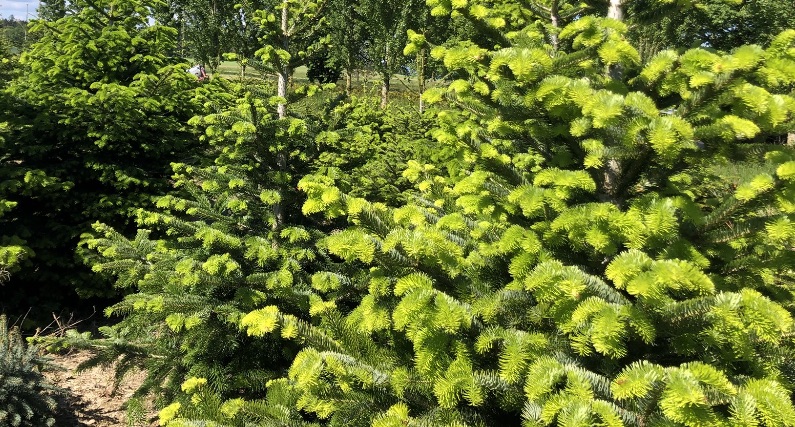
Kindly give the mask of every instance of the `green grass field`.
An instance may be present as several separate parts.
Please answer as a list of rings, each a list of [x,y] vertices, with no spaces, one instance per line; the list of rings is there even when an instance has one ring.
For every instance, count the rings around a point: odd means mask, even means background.
[[[380,78],[377,74],[362,70],[355,73],[353,81],[353,86],[355,91],[369,92],[374,87],[380,90]],[[401,92],[418,93],[418,83],[416,78],[398,74],[391,79],[391,86],[390,90],[393,92]],[[224,61],[219,66],[215,73],[229,79],[233,80],[241,78],[241,69],[239,63],[232,61]],[[307,72],[307,67],[301,66],[296,69],[294,73],[293,79],[295,83],[308,83]],[[251,78],[271,78],[275,79],[275,75],[269,75],[261,73],[252,67],[248,67],[246,71],[246,77]],[[337,82],[338,86],[344,86],[344,77]],[[428,79],[427,86],[431,87],[434,82]]]
[[[391,79],[390,86],[389,103],[392,108],[416,108],[419,101],[419,86],[416,78],[403,75],[396,75]],[[362,70],[356,72],[353,77],[352,92],[354,96],[376,99],[380,99],[381,86],[380,75]],[[225,61],[220,64],[215,74],[234,81],[241,79],[241,69],[239,63],[232,61]],[[322,91],[325,93],[314,97],[303,99],[298,105],[294,105],[293,109],[312,109],[323,108],[324,100],[332,96],[332,92]],[[246,71],[246,79],[262,79],[276,81],[276,75],[263,73],[249,66]],[[307,76],[307,68],[303,66],[296,69],[293,78],[293,83],[300,85],[309,83]],[[336,92],[341,93],[344,89],[345,82],[343,77],[337,83]],[[445,82],[428,80],[427,87],[431,87]]]

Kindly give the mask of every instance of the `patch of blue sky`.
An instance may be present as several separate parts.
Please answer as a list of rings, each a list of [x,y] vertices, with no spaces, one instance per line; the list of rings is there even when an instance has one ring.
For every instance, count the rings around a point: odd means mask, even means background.
[[[26,18],[31,19],[35,18],[39,2],[38,0],[0,0],[0,17],[4,18],[8,18],[12,16],[17,19],[25,20]]]

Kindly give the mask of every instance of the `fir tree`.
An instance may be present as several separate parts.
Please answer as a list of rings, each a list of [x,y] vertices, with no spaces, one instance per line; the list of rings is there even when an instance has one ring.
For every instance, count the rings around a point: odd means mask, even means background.
[[[436,2],[437,13],[461,11],[504,40],[493,50],[470,42],[431,51],[450,69],[466,77],[425,95],[429,102],[449,101],[456,106],[440,113],[434,137],[458,150],[459,160],[447,169],[413,162],[405,173],[421,191],[415,200],[395,209],[342,194],[326,177],[305,178],[300,186],[308,195],[305,214],[346,215],[352,226],[323,240],[328,252],[367,272],[343,280],[367,291],[352,310],[344,310],[333,294],[326,297],[327,308],[315,311],[317,329],[332,341],[308,346],[297,355],[286,378],[269,382],[272,389],[292,388],[285,400],[331,425],[686,425],[795,425],[791,358],[793,242],[793,151],[782,146],[749,146],[793,129],[792,71],[795,31],[783,32],[768,47],[748,46],[723,55],[698,48],[681,53],[665,50],[641,68],[637,51],[625,40],[625,24],[589,14],[561,28],[554,41],[519,8],[490,8],[486,3]],[[292,328],[271,310],[250,313],[241,324],[252,336]],[[725,164],[744,159],[733,189]],[[605,72],[619,66],[622,73]]]
[[[94,271],[114,278],[117,286],[130,292],[123,301],[105,310],[108,315],[122,317],[115,327],[102,329],[105,337],[96,341],[76,336],[66,340],[69,344],[89,347],[99,352],[90,364],[120,362],[119,380],[130,367],[143,365],[149,374],[136,396],[157,395],[159,407],[174,401],[186,379],[201,378],[222,398],[261,398],[267,380],[282,376],[300,347],[286,338],[307,337],[309,314],[318,300],[310,286],[309,274],[330,262],[313,247],[322,234],[293,207],[300,207],[296,176],[306,172],[310,153],[296,148],[312,141],[306,125],[301,119],[279,119],[275,110],[281,98],[269,97],[268,87],[240,83],[223,86],[233,103],[205,116],[197,116],[191,123],[201,129],[213,161],[207,166],[174,164],[174,191],[158,199],[156,209],[138,211],[139,232],[133,239],[104,224],[94,225],[99,237],[84,242],[95,253],[91,261]],[[294,331],[262,338],[251,337],[240,329],[252,312],[277,306],[291,324]],[[283,170],[277,157],[283,152],[289,153],[290,170]],[[278,220],[273,206],[282,203],[288,208]]]
[[[149,23],[151,1],[94,2],[72,1],[67,14],[56,21],[36,20],[30,31],[39,35],[39,40],[20,56],[20,71],[4,90],[3,96],[7,98],[1,120],[9,123],[2,147],[3,180],[20,180],[22,186],[0,186],[1,198],[15,201],[14,214],[0,218],[0,229],[14,231],[35,253],[15,277],[15,284],[0,291],[5,304],[25,306],[21,310],[34,306],[33,318],[41,316],[59,303],[53,299],[73,296],[76,287],[82,296],[109,296],[113,291],[82,266],[74,250],[82,233],[89,231],[91,222],[100,220],[120,228],[130,227],[135,209],[152,205],[152,195],[161,193],[167,186],[171,161],[192,161],[197,153],[186,123],[200,108],[204,93],[184,70],[184,65],[171,64],[167,57],[175,42],[173,29]]]

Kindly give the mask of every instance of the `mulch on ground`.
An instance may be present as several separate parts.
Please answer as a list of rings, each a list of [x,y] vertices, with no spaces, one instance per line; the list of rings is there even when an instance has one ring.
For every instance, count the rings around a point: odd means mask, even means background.
[[[112,368],[95,367],[79,373],[75,370],[80,364],[90,358],[90,352],[73,352],[61,355],[48,355],[56,369],[50,370],[44,374],[54,385],[64,390],[64,394],[58,396],[59,410],[56,423],[57,427],[149,427],[159,425],[153,420],[154,414],[149,414],[143,422],[128,423],[126,410],[124,405],[144,379],[143,373],[128,374],[118,388],[114,389],[114,373]]]

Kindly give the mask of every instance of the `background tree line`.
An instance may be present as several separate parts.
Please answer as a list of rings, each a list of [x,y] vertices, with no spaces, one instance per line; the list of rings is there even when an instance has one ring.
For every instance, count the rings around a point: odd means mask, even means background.
[[[141,365],[148,375],[130,407],[153,395],[163,426],[243,425],[524,425],[609,426],[795,425],[792,319],[795,270],[795,153],[785,138],[795,127],[795,15],[784,6],[775,17],[760,12],[764,2],[512,1],[345,2],[280,0],[256,2],[47,0],[29,29],[35,41],[20,52],[4,51],[0,143],[0,256],[3,311],[16,315],[34,306],[43,311],[74,304],[73,292],[103,304],[111,323],[96,337],[75,332],[43,342],[53,351],[70,345],[94,350],[93,364],[118,362],[119,373]],[[420,79],[422,103],[389,98],[391,77],[408,65],[419,77],[437,77],[429,89]],[[188,57],[216,67],[225,59],[238,61],[242,76],[200,83],[186,72]],[[377,95],[353,91],[352,75],[362,68],[378,74],[382,87]],[[294,71],[308,65],[322,81],[341,79],[340,86],[295,83]],[[245,72],[248,66],[265,74],[262,79]]]

